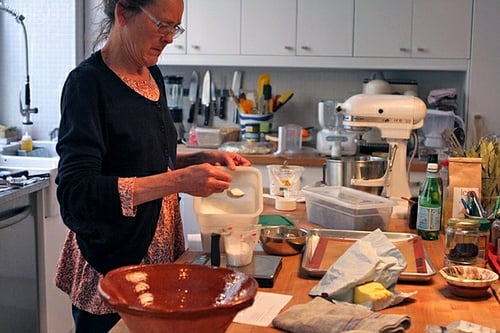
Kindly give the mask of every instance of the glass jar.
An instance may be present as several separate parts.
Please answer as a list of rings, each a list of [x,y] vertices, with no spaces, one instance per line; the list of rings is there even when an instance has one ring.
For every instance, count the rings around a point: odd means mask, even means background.
[[[458,218],[452,218],[447,221],[447,225],[445,239],[445,252],[448,262],[456,264],[474,264],[478,258],[479,252],[480,237],[479,232],[479,221],[477,220]]]

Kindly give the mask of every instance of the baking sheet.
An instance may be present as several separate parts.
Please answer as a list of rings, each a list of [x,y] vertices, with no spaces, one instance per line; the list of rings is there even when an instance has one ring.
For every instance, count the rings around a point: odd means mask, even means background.
[[[370,231],[335,230],[332,229],[311,229],[307,238],[305,248],[303,252],[301,267],[309,276],[316,277],[321,277],[327,272],[329,267],[356,241],[370,233]],[[420,237],[414,234],[409,233],[385,232],[384,233],[404,255],[408,263],[408,267],[400,274],[399,281],[429,281],[436,272],[425,249],[422,244]]]

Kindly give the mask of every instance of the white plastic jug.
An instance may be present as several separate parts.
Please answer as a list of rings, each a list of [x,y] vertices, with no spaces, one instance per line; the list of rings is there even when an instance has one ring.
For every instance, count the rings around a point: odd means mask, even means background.
[[[225,228],[222,234],[224,241],[224,245],[226,257],[226,265],[235,267],[246,266],[252,262],[254,250],[259,240],[260,236],[261,225],[256,224],[254,225],[236,225]]]
[[[427,114],[424,120],[424,124],[422,128],[422,131],[425,137],[424,144],[426,147],[439,148],[444,148],[446,145],[445,141],[442,139],[441,135],[446,128],[451,128],[452,130],[457,122],[460,128],[465,129],[464,121],[452,111],[444,111],[432,109],[428,109]]]

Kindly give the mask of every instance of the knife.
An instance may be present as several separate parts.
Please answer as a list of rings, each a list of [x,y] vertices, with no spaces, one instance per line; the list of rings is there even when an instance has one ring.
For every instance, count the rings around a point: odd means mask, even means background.
[[[192,73],[190,82],[189,87],[189,95],[188,97],[190,102],[190,106],[188,119],[188,123],[193,123],[194,119],[196,104],[196,103],[198,96],[198,85],[199,77],[197,72],[193,71]]]
[[[241,86],[242,74],[240,71],[236,71],[233,73],[233,77],[231,89],[233,93],[235,96],[239,96]],[[235,105],[233,116],[233,121],[234,123],[238,123],[238,117],[239,113],[238,109],[238,105],[236,102]]]
[[[214,116],[217,112],[217,102],[216,89],[215,84],[213,80],[211,80],[211,97],[213,108]]]
[[[226,98],[228,93],[226,88],[225,90],[226,82],[226,80],[224,76],[223,82],[223,86],[221,87],[219,101],[219,118],[221,119],[225,119],[226,115]]]
[[[206,70],[205,74],[204,74],[202,90],[202,101],[204,117],[204,126],[208,126],[210,118],[210,104],[211,98],[210,100],[211,94],[211,79],[210,70]]]

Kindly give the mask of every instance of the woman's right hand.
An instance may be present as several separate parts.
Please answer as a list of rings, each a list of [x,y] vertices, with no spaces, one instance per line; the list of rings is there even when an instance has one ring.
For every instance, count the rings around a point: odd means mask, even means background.
[[[202,164],[194,165],[175,171],[179,173],[180,188],[179,192],[186,193],[195,196],[206,197],[214,193],[219,193],[228,189],[232,178],[230,174],[226,172],[221,168],[208,163],[204,163]]]

